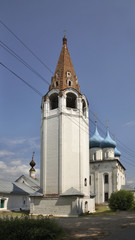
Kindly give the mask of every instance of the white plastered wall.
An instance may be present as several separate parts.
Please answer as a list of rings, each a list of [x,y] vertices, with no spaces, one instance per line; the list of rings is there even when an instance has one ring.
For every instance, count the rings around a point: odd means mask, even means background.
[[[51,110],[49,106],[49,102],[48,98],[45,102],[42,102],[42,111],[41,134],[41,188],[43,188],[43,194],[59,194],[64,192],[70,188],[73,187],[82,192],[88,197],[90,192],[89,185],[89,131],[88,108],[87,102],[84,95],[83,97],[86,102],[86,107],[85,116],[83,115],[82,108],[82,99],[78,97],[78,94],[75,90],[71,89],[64,92],[63,96],[59,97],[59,106],[57,109]],[[67,108],[66,105],[66,95],[69,91],[73,93],[77,96],[77,109]],[[87,179],[87,186],[84,186],[84,180]],[[49,94],[54,93],[53,89]]]
[[[121,185],[124,185],[125,183],[125,173],[123,168],[118,164],[116,160],[112,161],[111,161],[91,162],[91,172],[90,170],[91,178],[91,187],[90,185],[91,192],[96,194],[96,202],[97,204],[102,203],[104,203],[105,200],[104,197],[105,192],[108,192],[108,196],[110,197],[111,193],[121,189]],[[104,182],[104,175],[107,174],[108,174],[108,182],[106,185]],[[119,170],[120,169],[122,170]]]

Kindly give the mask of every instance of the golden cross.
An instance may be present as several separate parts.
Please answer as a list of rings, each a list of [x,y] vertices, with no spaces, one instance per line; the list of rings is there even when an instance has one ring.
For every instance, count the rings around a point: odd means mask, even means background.
[[[109,120],[107,120],[107,129],[109,126]]]
[[[95,125],[97,122],[97,114],[96,113],[94,114],[95,118]]]
[[[68,31],[64,30],[64,37],[66,37],[66,32]]]

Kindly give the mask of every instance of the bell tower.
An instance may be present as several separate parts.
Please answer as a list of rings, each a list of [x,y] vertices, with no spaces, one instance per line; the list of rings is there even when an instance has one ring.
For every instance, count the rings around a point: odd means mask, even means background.
[[[40,204],[42,205],[43,200],[44,204],[42,215],[45,210],[45,215],[49,214],[58,215],[76,215],[82,212],[89,211],[93,211],[94,207],[94,199],[90,200],[89,169],[89,113],[88,102],[85,96],[81,94],[77,76],[74,69],[68,49],[65,35],[63,39],[63,44],[56,68],[55,72],[51,80],[49,90],[42,99],[41,110],[41,153],[40,176],[40,186],[42,190],[43,197]],[[34,205],[33,211],[38,211],[38,206]],[[51,205],[51,210],[48,210],[48,204]]]
[[[89,185],[89,130],[88,107],[88,103],[86,97],[81,93],[78,81],[71,59],[67,46],[67,40],[65,36],[63,39],[63,45],[53,78],[52,79],[51,84],[49,88],[49,92],[42,98],[42,112],[41,135],[41,185],[44,195],[58,195],[62,194],[73,187],[73,188],[89,197],[90,192]]]

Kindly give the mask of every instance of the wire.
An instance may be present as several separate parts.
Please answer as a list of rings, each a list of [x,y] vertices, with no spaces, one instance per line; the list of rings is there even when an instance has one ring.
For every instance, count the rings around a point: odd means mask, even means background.
[[[0,23],[14,36],[27,50],[41,63],[50,73],[54,74],[48,66],[34,53],[21,39],[8,27],[5,23],[0,20]]]
[[[18,75],[2,63],[0,62],[1,65],[14,75],[18,78],[25,84],[29,87],[36,93],[42,97],[42,93],[38,91],[38,90],[28,83]],[[85,132],[88,134],[90,134],[82,128],[83,127],[84,127],[82,124],[78,124],[78,122],[76,123],[77,122],[72,120],[74,119],[71,119],[68,115],[67,113],[66,116],[67,117],[68,117],[70,121],[71,121],[79,127]],[[130,166],[131,164],[134,168],[135,166],[129,158],[128,157],[128,162],[125,160],[122,160],[125,162],[129,164]],[[127,159],[124,155],[123,158],[124,159],[126,158]],[[80,126],[82,125],[82,127]]]
[[[0,20],[0,23],[14,36],[27,50],[41,63],[50,73],[54,74],[48,66],[34,53],[21,39],[8,27],[5,23]],[[135,153],[135,151],[134,151],[123,143],[117,138],[117,141],[121,143],[120,144],[126,147],[126,149],[134,153]],[[99,122],[105,127],[105,126],[99,118],[98,117]],[[92,112],[93,116],[95,114],[90,110]],[[111,131],[109,132],[113,135],[111,132]],[[103,130],[102,131],[103,133]]]
[[[35,70],[25,61],[18,55],[12,50],[4,43],[1,41],[0,42],[0,46],[9,53],[22,63],[30,70],[40,78],[46,83],[49,85],[50,85],[48,81],[43,77]]]
[[[43,96],[41,92],[38,91],[38,90],[28,83],[18,75],[6,66],[2,63],[0,61],[0,65],[1,65],[14,75],[18,78],[29,87],[35,92],[42,97]],[[88,134],[89,134],[89,132],[83,129],[84,126],[81,124],[79,125],[68,116],[68,114],[66,114],[66,118],[67,117],[75,124],[79,127],[85,132]],[[81,125],[82,125],[82,127],[81,127]]]
[[[25,84],[29,87],[35,92],[42,97],[43,96],[42,93],[35,88],[31,85],[28,83],[22,78],[10,69],[2,63],[0,61],[0,65],[1,65],[10,72],[23,82]]]
[[[129,155],[131,151],[133,155],[133,152],[135,154],[135,151],[130,148],[123,143],[117,138],[116,137],[116,141],[118,141],[122,146],[123,144],[124,149],[125,147],[126,149],[129,153]],[[106,130],[106,127],[104,123],[100,120],[101,119],[97,117],[98,121],[99,122],[103,125]],[[95,116],[95,115],[92,110],[88,110],[92,113],[93,116]],[[111,135],[113,135],[113,134],[110,130]],[[104,132],[104,130],[101,131]],[[135,156],[135,155],[134,155],[134,156]]]
[[[135,167],[135,165],[131,163],[126,161],[127,160],[123,160],[123,161],[132,166]]]

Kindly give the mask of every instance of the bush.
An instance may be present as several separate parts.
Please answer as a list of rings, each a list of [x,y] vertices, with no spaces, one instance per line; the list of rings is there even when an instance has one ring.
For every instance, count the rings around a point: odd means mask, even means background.
[[[59,237],[64,236],[64,232],[62,228],[57,224],[57,222],[51,219],[42,218],[35,219],[31,219],[27,217],[19,218],[15,217],[17,218],[13,218],[7,219],[9,218],[0,219],[0,235],[1,239],[6,240],[35,240],[39,239],[41,240],[45,240],[62,239]]]
[[[110,198],[109,201],[109,205],[110,209],[115,210],[127,210],[131,208],[132,208],[134,201],[134,196],[132,192],[123,190],[120,190],[120,191],[112,193]]]

